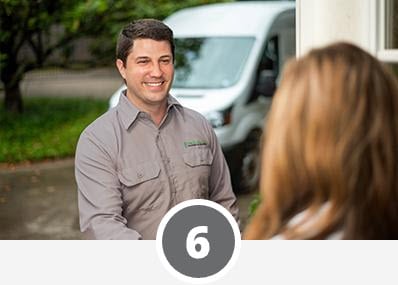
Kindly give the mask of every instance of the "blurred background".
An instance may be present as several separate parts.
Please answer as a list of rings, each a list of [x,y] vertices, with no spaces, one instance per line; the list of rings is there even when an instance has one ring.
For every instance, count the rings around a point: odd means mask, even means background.
[[[0,97],[1,101],[0,112],[0,239],[80,239],[73,158],[77,140],[82,130],[92,121],[107,110],[109,97],[121,86],[122,81],[114,65],[114,55],[117,34],[126,23],[139,18],[156,18],[161,20],[181,8],[219,2],[231,2],[219,0],[186,0],[182,1],[160,0],[136,0],[132,1],[118,0],[0,0],[1,31],[0,36],[0,64],[1,68]],[[249,212],[249,206],[255,198],[255,193],[239,194],[242,221],[244,225]]]
[[[0,218],[0,239],[80,239],[73,160],[77,140],[82,130],[96,118],[108,109],[110,97],[123,83],[114,65],[114,53],[117,35],[122,26],[137,18],[156,18],[162,20],[174,12],[183,8],[219,2],[236,2],[217,0],[60,0],[0,0]],[[335,40],[347,40],[362,46],[398,72],[398,0],[338,0],[332,1],[298,0],[296,4],[297,29],[296,54],[301,55],[314,46],[319,46]],[[237,193],[243,227],[258,201],[256,190]]]

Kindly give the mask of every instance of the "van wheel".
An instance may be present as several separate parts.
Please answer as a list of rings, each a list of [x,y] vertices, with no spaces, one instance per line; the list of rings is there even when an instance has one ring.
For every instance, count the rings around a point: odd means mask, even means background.
[[[257,190],[259,185],[260,167],[260,144],[261,130],[257,130],[250,133],[250,134],[245,142],[244,147],[244,153],[242,159],[240,171],[240,179],[239,188],[240,192],[247,192]]]

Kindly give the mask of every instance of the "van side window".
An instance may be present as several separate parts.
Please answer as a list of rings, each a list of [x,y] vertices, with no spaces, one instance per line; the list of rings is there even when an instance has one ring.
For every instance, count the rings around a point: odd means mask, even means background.
[[[269,38],[266,44],[256,73],[256,79],[252,94],[249,99],[248,103],[255,101],[260,95],[268,97],[273,95],[276,85],[275,81],[278,75],[279,71],[279,39],[277,35]]]

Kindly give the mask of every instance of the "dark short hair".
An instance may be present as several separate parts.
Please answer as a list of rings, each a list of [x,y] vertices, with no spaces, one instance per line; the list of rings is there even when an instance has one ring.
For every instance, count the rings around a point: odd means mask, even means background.
[[[154,19],[141,19],[132,22],[126,25],[121,31],[118,38],[116,50],[116,58],[122,60],[124,64],[126,64],[126,60],[131,51],[135,39],[150,39],[158,41],[168,41],[170,45],[173,58],[174,60],[174,46],[173,33],[171,29],[161,21]]]

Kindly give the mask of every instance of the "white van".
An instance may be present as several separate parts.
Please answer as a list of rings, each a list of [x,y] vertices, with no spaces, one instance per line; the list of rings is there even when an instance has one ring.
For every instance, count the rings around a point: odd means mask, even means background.
[[[286,59],[295,55],[295,2],[275,1],[276,2],[237,2],[207,5],[183,9],[171,15],[163,21],[174,31],[176,49],[175,78],[170,93],[183,105],[202,113],[212,124],[222,147],[231,171],[232,180],[235,191],[249,190],[257,185],[259,170],[259,139],[261,135],[264,118],[269,108],[279,73]],[[109,106],[114,107],[119,99],[120,91],[126,87],[122,86],[111,98]]]

